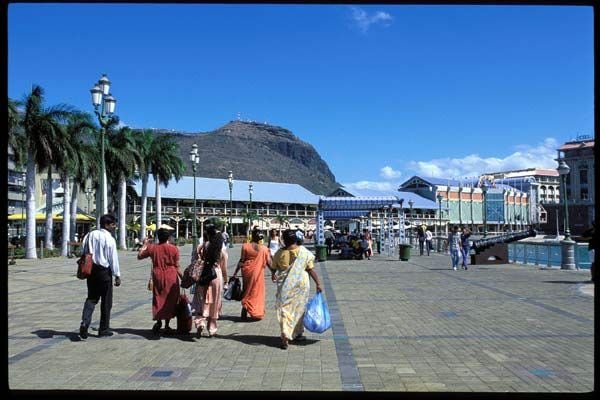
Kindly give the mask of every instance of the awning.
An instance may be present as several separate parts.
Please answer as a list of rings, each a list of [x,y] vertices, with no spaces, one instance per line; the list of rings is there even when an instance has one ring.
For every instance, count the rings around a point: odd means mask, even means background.
[[[403,201],[396,196],[374,196],[352,197],[332,197],[320,196],[319,203],[319,208],[324,211],[327,210],[370,210],[382,208],[386,206],[390,207],[395,204]]]
[[[358,218],[363,217],[368,215],[370,211],[368,210],[324,210],[323,213],[323,218],[328,219],[339,219]]]
[[[17,221],[26,220],[26,213],[22,214],[18,213],[20,214],[15,214],[9,215],[7,219],[10,221]],[[95,218],[87,215],[78,213],[76,216],[76,221],[83,221],[87,222],[91,221],[95,221]],[[37,220],[46,220],[46,213],[36,213],[35,218]],[[63,217],[62,215],[54,214],[53,216],[53,220],[62,221]]]

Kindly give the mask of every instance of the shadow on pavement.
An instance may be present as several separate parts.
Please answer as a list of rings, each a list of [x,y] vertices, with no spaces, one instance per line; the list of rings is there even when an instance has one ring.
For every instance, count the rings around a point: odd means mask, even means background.
[[[254,346],[261,345],[270,347],[279,348],[281,342],[279,336],[270,336],[248,335],[240,335],[233,333],[235,334],[225,335],[218,334],[218,338],[238,341],[242,343]],[[309,339],[304,340],[306,341],[298,342],[294,342],[289,345],[291,346],[304,346],[310,344],[318,342],[317,340]]]
[[[47,330],[41,329],[43,330],[39,330],[31,332],[36,335],[42,339],[48,339],[53,338],[56,336],[63,336],[74,342],[81,341],[78,332],[68,332],[51,330]]]
[[[172,338],[184,341],[194,341],[194,340],[191,334],[183,334],[175,333],[166,335],[161,332],[160,336],[152,333],[151,329],[143,329],[121,328],[111,328],[112,331],[119,334],[128,334],[135,335],[139,336],[148,340],[153,340],[168,339]]]
[[[542,281],[545,283],[550,283],[569,284],[583,284],[590,283],[590,281],[589,280],[577,281],[564,281],[560,280],[558,281]]]

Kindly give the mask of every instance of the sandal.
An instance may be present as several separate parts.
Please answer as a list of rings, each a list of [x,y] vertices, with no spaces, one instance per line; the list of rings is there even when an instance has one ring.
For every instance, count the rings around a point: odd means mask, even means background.
[[[287,339],[282,339],[280,346],[280,348],[285,350],[288,349],[288,343]]]

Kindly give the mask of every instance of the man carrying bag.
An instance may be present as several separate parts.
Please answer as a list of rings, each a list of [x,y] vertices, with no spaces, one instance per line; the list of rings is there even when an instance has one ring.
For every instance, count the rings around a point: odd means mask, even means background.
[[[109,330],[110,324],[110,313],[112,306],[112,277],[115,276],[115,286],[120,286],[121,282],[119,264],[117,252],[116,242],[112,234],[116,227],[116,220],[114,216],[105,213],[100,219],[100,224],[101,228],[88,233],[84,239],[84,242],[87,238],[87,245],[92,255],[93,266],[91,275],[86,280],[88,292],[86,300],[83,307],[82,316],[79,333],[81,339],[87,339],[88,335],[88,331],[96,304],[101,300],[101,314],[98,332],[98,337],[108,336],[112,336],[113,332]]]

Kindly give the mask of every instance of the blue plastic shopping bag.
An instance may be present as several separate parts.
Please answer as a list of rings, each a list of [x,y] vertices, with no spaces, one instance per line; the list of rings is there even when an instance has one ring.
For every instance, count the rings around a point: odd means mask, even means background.
[[[308,330],[315,333],[322,333],[331,327],[331,323],[330,314],[325,300],[319,291],[307,304],[306,310],[303,321],[304,327]]]

